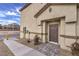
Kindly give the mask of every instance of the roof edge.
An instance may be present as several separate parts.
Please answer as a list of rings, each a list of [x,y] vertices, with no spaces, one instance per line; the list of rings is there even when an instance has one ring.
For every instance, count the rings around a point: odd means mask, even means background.
[[[51,4],[52,3],[48,3],[40,9],[34,16],[36,19],[39,15],[40,17],[40,13],[41,15]]]
[[[31,5],[31,3],[27,3],[18,11],[22,11],[30,5]]]

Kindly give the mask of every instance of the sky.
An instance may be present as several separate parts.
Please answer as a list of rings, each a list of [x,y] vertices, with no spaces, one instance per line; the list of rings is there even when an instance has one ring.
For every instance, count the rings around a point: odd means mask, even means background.
[[[19,9],[20,9],[25,5],[22,3],[0,3],[0,24],[5,25],[9,24],[14,23],[20,24],[20,15],[21,17],[20,13]]]

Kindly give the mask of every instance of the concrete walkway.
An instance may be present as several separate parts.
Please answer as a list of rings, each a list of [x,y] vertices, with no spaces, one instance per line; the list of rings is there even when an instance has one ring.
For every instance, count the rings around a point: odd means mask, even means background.
[[[13,40],[4,40],[4,42],[13,53],[15,56],[45,56],[45,55],[36,50],[33,49],[24,45]]]

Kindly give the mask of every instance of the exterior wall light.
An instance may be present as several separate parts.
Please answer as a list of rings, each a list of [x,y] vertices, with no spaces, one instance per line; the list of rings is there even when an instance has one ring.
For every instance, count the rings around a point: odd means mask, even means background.
[[[49,11],[50,12],[52,12],[52,8],[50,6]]]

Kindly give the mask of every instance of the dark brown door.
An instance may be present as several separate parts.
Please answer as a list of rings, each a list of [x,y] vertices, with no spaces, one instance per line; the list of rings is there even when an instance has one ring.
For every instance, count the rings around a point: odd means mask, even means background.
[[[49,25],[49,41],[56,42],[58,43],[58,24],[51,24],[53,25]]]

